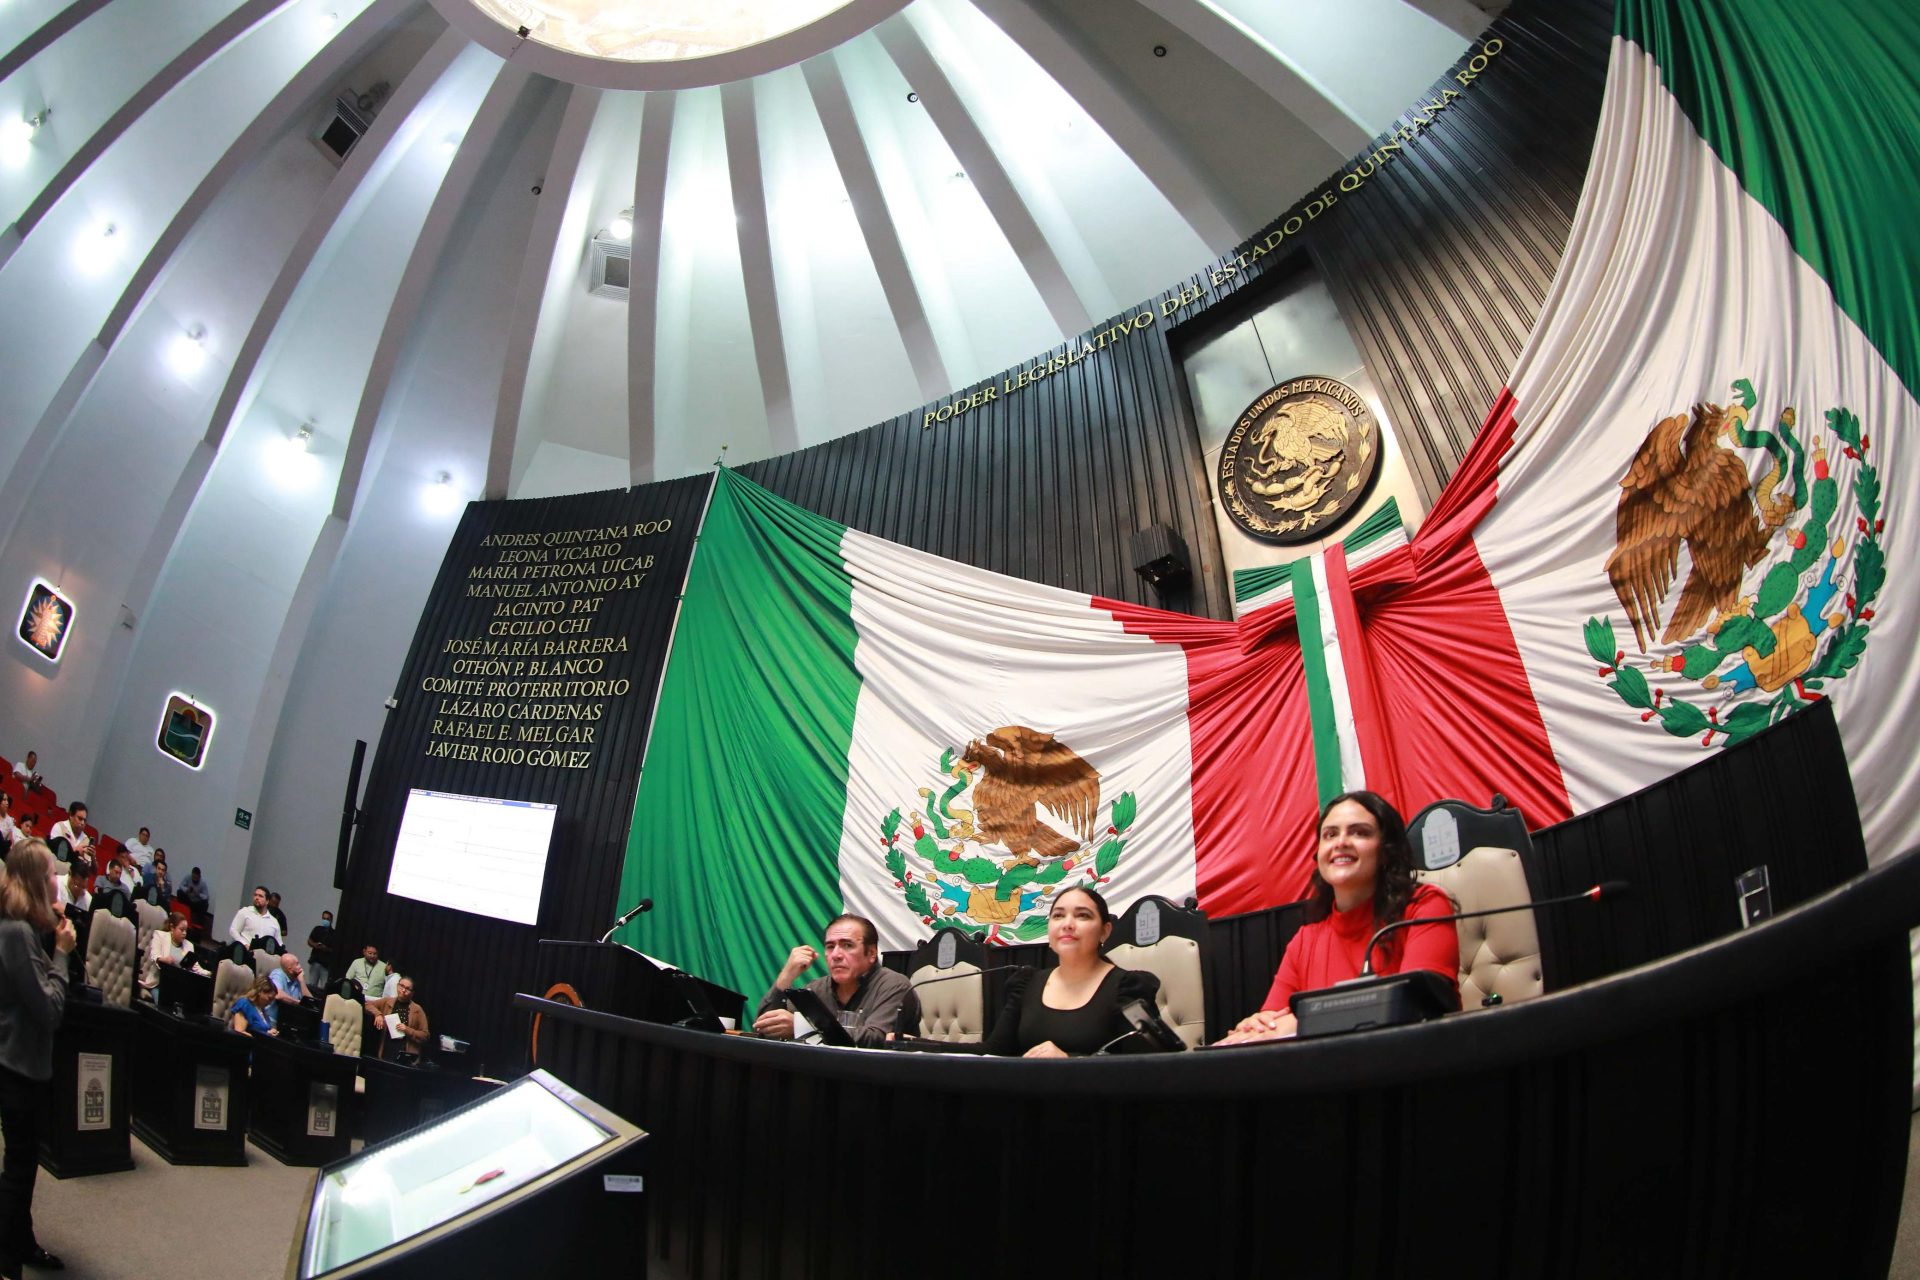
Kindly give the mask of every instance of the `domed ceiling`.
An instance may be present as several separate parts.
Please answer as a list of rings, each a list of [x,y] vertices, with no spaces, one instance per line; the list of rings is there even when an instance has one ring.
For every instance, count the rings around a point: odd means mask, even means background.
[[[1164,288],[1240,240],[1360,148],[1445,70],[1501,5],[1486,0],[624,0],[0,0],[0,597],[21,601],[40,578],[74,602],[72,634],[58,665],[11,645],[0,692],[1,754],[34,748],[62,793],[89,792],[102,827],[190,849],[230,905],[244,877],[273,878],[309,903],[330,895],[332,837],[352,739],[377,740],[383,709],[459,508],[473,497],[533,497],[642,483],[778,454],[863,428],[1016,363]],[[174,691],[217,712],[219,744],[193,773],[154,750],[154,723]]]

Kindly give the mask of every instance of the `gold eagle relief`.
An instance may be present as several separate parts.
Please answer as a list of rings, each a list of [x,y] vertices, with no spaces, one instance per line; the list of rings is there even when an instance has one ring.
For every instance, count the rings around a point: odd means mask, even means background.
[[[1240,416],[1220,452],[1219,485],[1222,504],[1236,524],[1256,538],[1286,544],[1323,536],[1364,495],[1379,466],[1379,431],[1364,400],[1348,385],[1325,377],[1302,377],[1284,382],[1258,396]]]

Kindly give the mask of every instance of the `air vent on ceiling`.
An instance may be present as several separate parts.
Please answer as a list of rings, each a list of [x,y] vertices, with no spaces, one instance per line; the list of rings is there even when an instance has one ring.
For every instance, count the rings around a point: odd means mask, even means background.
[[[617,240],[603,234],[592,237],[589,283],[589,292],[595,295],[625,299],[629,295],[631,258],[632,250],[630,242]]]
[[[352,148],[367,131],[390,90],[390,84],[381,80],[364,93],[348,88],[335,97],[332,111],[314,138],[315,145],[337,165],[343,161]]]

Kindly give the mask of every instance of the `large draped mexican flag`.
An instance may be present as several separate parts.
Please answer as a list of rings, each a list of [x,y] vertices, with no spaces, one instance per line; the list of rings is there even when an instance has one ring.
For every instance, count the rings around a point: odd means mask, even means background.
[[[1312,808],[1332,787],[1372,785],[1411,813],[1434,798],[1506,793],[1537,826],[1629,794],[1821,697],[1833,700],[1874,858],[1920,843],[1920,755],[1909,745],[1920,702],[1916,614],[1900,583],[1920,535],[1904,504],[1920,487],[1915,394],[1920,378],[1920,31],[1901,0],[1868,0],[1812,18],[1791,0],[1622,0],[1590,175],[1553,291],[1471,454],[1408,545],[1365,557],[1331,547],[1234,623],[1185,618],[992,575],[847,530],[722,472],[699,543],[640,785],[622,896],[661,900],[635,945],[750,991],[842,905],[880,921],[886,946],[904,946],[937,920],[1013,940],[1036,936],[1048,893],[1093,878],[1121,904],[1146,891],[1196,897],[1216,914],[1285,902],[1305,885]]]

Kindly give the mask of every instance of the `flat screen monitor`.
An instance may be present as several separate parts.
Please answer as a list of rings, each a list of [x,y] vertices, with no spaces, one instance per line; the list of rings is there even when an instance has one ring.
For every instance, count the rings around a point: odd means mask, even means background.
[[[479,915],[524,924],[536,924],[556,812],[556,805],[411,789],[403,814],[388,883],[389,893]]]

